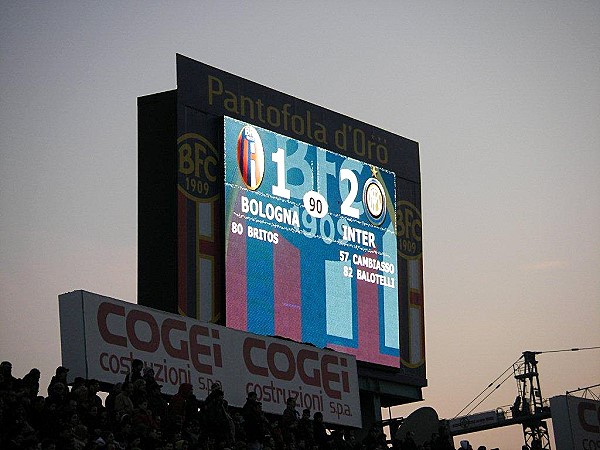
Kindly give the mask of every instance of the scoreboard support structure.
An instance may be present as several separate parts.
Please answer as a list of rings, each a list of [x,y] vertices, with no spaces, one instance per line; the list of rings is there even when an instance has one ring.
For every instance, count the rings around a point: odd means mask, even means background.
[[[381,408],[422,400],[422,388],[427,386],[425,358],[419,143],[177,54],[177,89],[138,98],[138,304],[257,334],[278,336],[356,355],[364,429],[381,419]]]

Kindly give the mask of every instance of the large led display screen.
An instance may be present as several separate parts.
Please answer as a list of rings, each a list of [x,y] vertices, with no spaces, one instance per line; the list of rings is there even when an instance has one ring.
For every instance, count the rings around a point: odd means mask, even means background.
[[[360,360],[399,368],[400,362],[396,219],[396,175],[391,171],[267,130],[256,125],[224,117],[225,220],[226,326],[259,334],[280,336],[354,354]]]

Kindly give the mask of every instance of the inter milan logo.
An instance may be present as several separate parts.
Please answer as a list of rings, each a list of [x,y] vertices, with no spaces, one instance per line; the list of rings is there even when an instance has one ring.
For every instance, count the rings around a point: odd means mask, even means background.
[[[264,149],[259,135],[254,127],[247,125],[242,128],[238,137],[237,146],[237,156],[240,173],[245,184],[251,190],[256,190],[260,185],[263,179],[264,173]]]
[[[376,225],[380,225],[384,222],[386,214],[386,198],[384,189],[380,182],[375,178],[369,178],[365,184],[363,194],[363,203],[368,217],[371,222]]]

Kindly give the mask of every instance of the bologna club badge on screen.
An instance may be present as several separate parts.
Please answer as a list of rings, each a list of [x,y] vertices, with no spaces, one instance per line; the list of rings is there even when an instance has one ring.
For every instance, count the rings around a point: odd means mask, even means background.
[[[263,179],[264,171],[264,151],[261,139],[256,129],[251,126],[247,125],[242,128],[239,134],[237,144],[237,156],[240,173],[245,184],[250,190],[256,190],[260,185]]]

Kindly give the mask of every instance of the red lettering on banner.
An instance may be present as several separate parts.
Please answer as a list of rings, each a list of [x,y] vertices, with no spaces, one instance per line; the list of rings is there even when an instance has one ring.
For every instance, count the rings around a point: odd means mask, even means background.
[[[348,371],[342,370],[341,374],[342,376],[342,385],[343,391],[347,393],[350,392],[349,387],[349,375]],[[347,367],[347,359],[345,358],[340,357],[340,364],[343,368]]]
[[[104,302],[98,307],[97,320],[99,331],[101,336],[107,343],[124,347],[127,347],[127,337],[116,335],[108,330],[107,321],[108,315],[113,314],[120,316],[125,317],[125,307],[106,302]]]
[[[269,345],[267,352],[267,359],[269,368],[271,372],[276,378],[287,381],[293,380],[296,372],[296,367],[293,352],[285,345],[277,343],[273,343]],[[282,370],[277,367],[275,361],[275,354],[281,354],[286,357],[288,365],[286,370]]]
[[[306,360],[319,361],[319,354],[315,351],[302,349],[298,353],[298,373],[302,381],[306,384],[319,387],[320,385],[320,370],[316,369],[313,370],[312,376],[309,376],[306,372],[304,364]]]
[[[155,380],[161,382],[166,382],[165,378],[163,377],[163,373],[165,366],[159,364],[158,366],[157,364],[158,369],[156,372],[155,376]]]
[[[597,409],[597,407],[594,403],[588,402],[580,402],[578,405],[578,416],[581,426],[585,431],[595,433],[600,433],[600,408]],[[587,422],[585,415],[586,411],[592,411],[592,414],[596,412],[596,418],[598,422],[598,425]]]
[[[330,407],[330,413],[332,414],[336,414],[339,420],[340,416],[345,416],[352,417],[352,412],[351,407],[347,404],[343,404],[331,401],[329,405]]]
[[[214,362],[216,367],[222,367],[222,361],[221,346],[217,343],[213,344],[213,356]],[[215,329],[212,329],[211,332],[213,339],[219,339],[219,331]]]
[[[159,324],[152,314],[144,311],[133,309],[126,314],[124,307],[107,302],[99,305],[97,315],[98,328],[101,336],[107,343],[124,347],[128,346],[128,340],[135,349],[150,353],[156,352],[160,346],[162,340],[163,346],[167,354],[172,357],[183,360],[190,360],[198,372],[206,374],[213,374],[213,366],[223,367],[221,347],[217,342],[219,338],[219,332],[215,329],[210,329],[206,326],[192,325],[189,330],[189,340],[179,338],[177,347],[173,345],[174,332],[187,332],[187,322],[168,317]],[[110,314],[125,318],[125,327],[126,336],[116,334],[108,329],[107,319]],[[140,322],[149,327],[150,337],[146,341],[141,339],[135,326]],[[163,381],[168,381],[168,377],[174,374],[165,373]],[[110,360],[107,367],[112,371]],[[102,363],[105,370],[106,364],[103,358]],[[160,371],[156,374],[157,380],[160,375]],[[208,360],[203,359],[208,356]]]
[[[105,361],[108,360],[108,355],[106,352],[102,352],[100,356],[100,360],[99,360],[101,368],[105,371],[109,371],[109,369],[108,365],[106,365]]]
[[[174,348],[169,337],[172,330],[183,331],[187,331],[186,323],[182,321],[174,319],[166,319],[163,323],[161,329],[161,336],[165,350],[172,357],[184,360],[188,360],[188,343],[183,340],[179,340],[179,348]]]
[[[154,352],[158,349],[160,342],[158,324],[152,315],[146,312],[137,310],[132,310],[127,314],[126,323],[127,334],[132,344],[136,349],[148,352]],[[148,342],[143,341],[136,335],[135,324],[139,321],[146,323],[150,328],[151,336]]]
[[[335,399],[341,399],[341,391],[350,392],[349,383],[349,373],[341,368],[347,367],[347,360],[330,354],[321,355],[320,369],[314,368],[311,375],[306,374],[306,361],[315,361],[319,367],[319,352],[303,349],[299,351],[297,355],[284,343],[273,342],[267,345],[263,339],[249,337],[244,340],[243,349],[243,358],[249,372],[253,374],[268,377],[269,373],[274,377],[280,380],[289,381],[293,380],[297,372],[303,382],[309,385],[323,388],[328,396]],[[258,364],[251,354],[254,349],[267,351],[266,358],[268,368]],[[283,369],[275,364],[275,355],[283,355],[287,361],[287,368]],[[334,389],[333,383],[341,383],[342,390]]]
[[[200,361],[200,355],[211,356],[211,350],[209,346],[197,341],[198,336],[203,336],[208,337],[209,335],[208,328],[203,326],[193,325],[190,329],[190,358],[194,366],[198,372],[206,374],[212,374],[213,372],[211,364],[205,364]]]
[[[244,340],[243,349],[243,356],[246,366],[250,373],[266,377],[268,376],[268,372],[267,368],[261,367],[254,364],[252,360],[251,352],[253,348],[265,349],[266,347],[265,341],[261,339],[253,338],[249,337]]]
[[[341,399],[341,392],[337,390],[331,388],[330,382],[340,382],[340,376],[338,373],[329,371],[329,365],[338,365],[338,357],[331,355],[324,355],[321,360],[321,364],[322,378],[323,388],[325,392],[329,397],[337,399]]]

